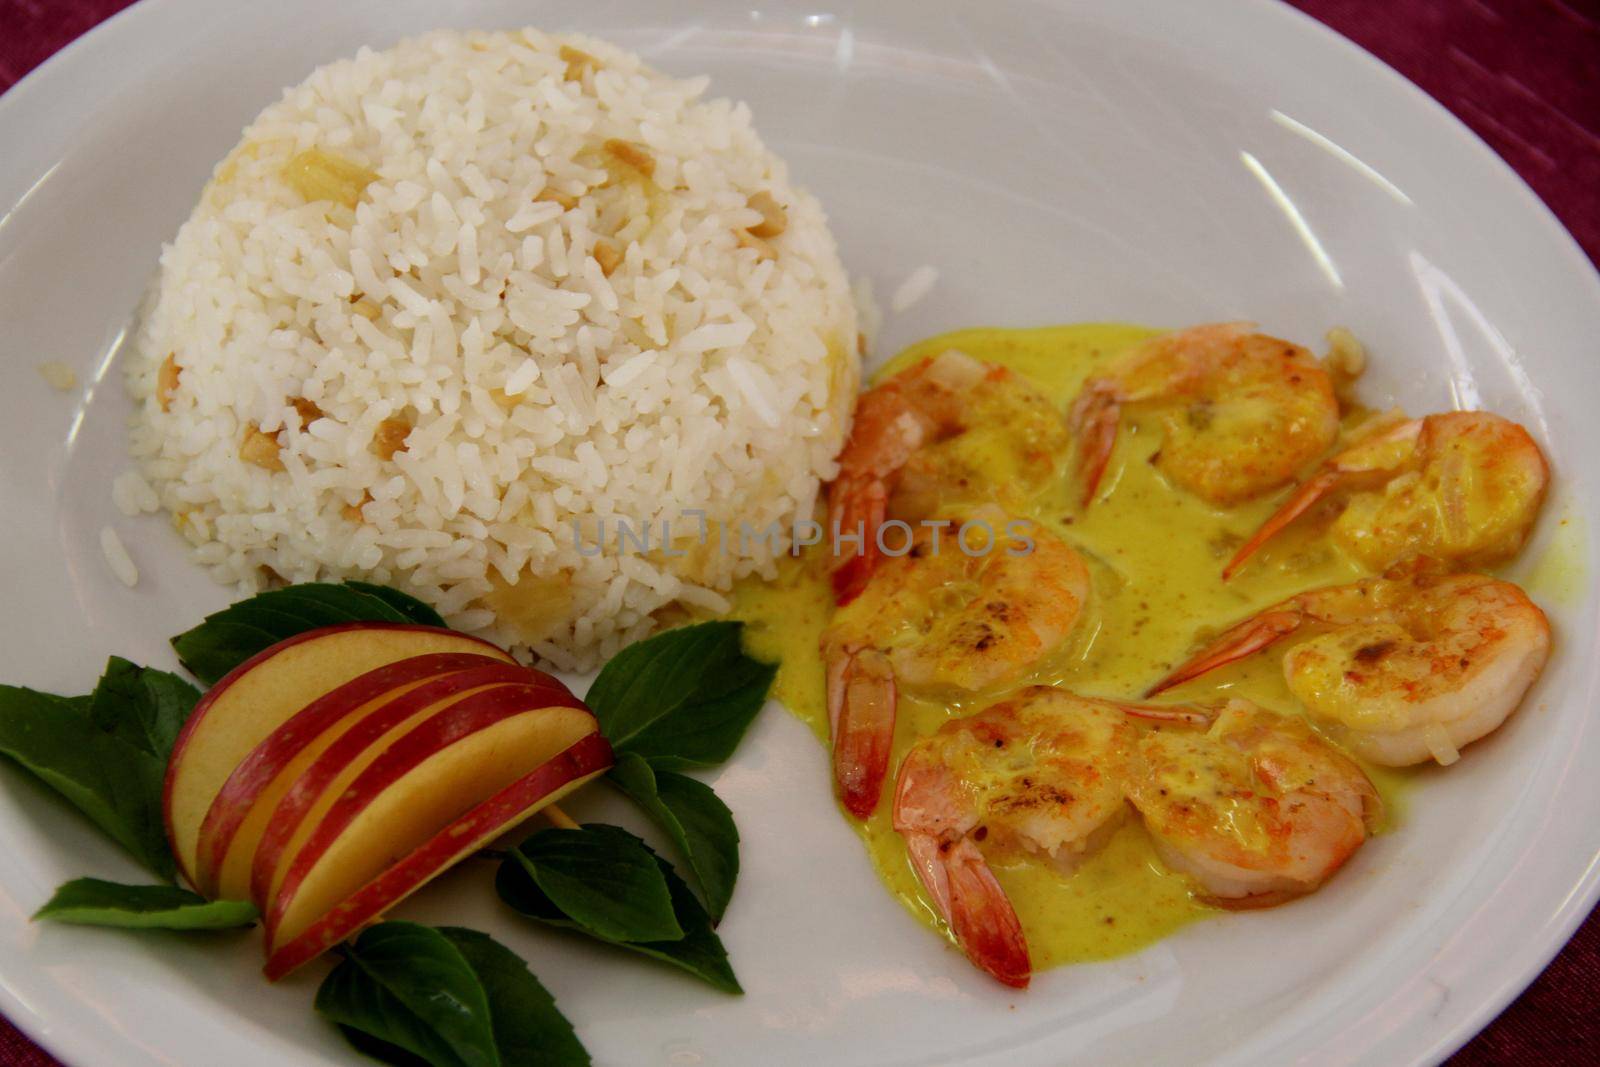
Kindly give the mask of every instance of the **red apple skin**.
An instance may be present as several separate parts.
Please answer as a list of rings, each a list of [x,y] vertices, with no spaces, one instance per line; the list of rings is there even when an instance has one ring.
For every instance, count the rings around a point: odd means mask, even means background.
[[[534,689],[547,706],[582,706],[558,680],[540,672],[509,664],[495,664],[431,680],[373,711],[347,730],[321,753],[288,789],[271,815],[252,861],[250,897],[264,910],[282,856],[309,812],[343,770],[383,736],[429,706],[469,690],[490,686],[512,688],[525,694]]]
[[[477,641],[496,654],[505,654],[490,642],[443,628],[401,623],[352,622],[315,629],[291,636],[263,650],[230,671],[206,692],[197,703],[174,742],[163,783],[163,814],[169,838],[172,825],[172,794],[184,749],[218,698],[239,679],[261,663],[289,647],[338,631],[359,629],[422,630]],[[183,878],[194,884],[194,872],[187,870],[180,850],[174,849]]]
[[[252,895],[263,912],[267,943],[275,942],[277,928],[299,885],[327,849],[375,796],[401,777],[454,742],[512,716],[548,707],[566,707],[587,710],[586,706],[551,677],[549,685],[505,685],[475,693],[453,703],[408,731],[358,774],[322,816],[298,851],[290,858],[281,883],[273,891],[271,884],[275,869],[258,863],[252,873]],[[268,824],[279,823],[277,812]]]
[[[568,785],[608,770],[615,762],[609,743],[598,732],[590,734],[456,819],[269,956],[264,972],[269,981],[278,980],[328,950],[361,927],[373,921],[447,867],[532,814],[544,798]]]
[[[492,680],[519,681],[537,678],[531,670],[491,657],[469,653],[430,653],[393,662],[363,674],[308,704],[280,726],[240,763],[213,800],[200,828],[197,867],[198,888],[202,895],[215,897],[218,875],[239,827],[244,822],[256,798],[298,754],[356,708],[381,697],[385,692],[427,678],[494,668]]]

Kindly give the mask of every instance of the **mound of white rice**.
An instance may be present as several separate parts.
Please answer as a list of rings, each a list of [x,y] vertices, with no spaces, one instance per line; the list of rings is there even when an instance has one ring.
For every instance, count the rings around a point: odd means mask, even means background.
[[[320,68],[250,124],[162,258],[158,287],[144,317],[128,384],[140,407],[131,438],[139,473],[119,480],[118,499],[130,510],[164,509],[216,579],[249,591],[271,583],[357,576],[402,587],[435,605],[452,624],[526,649],[559,666],[584,668],[652,629],[654,617],[674,601],[718,611],[734,578],[771,568],[773,546],[759,538],[718,548],[716,532],[808,519],[844,436],[858,376],[857,327],[846,278],[820,208],[755,134],[745,105],[702,98],[707,80],[667,78],[600,40],[521,33],[434,33]],[[649,552],[616,544],[614,519],[652,528]],[[702,547],[687,511],[704,511],[712,536]],[[668,520],[682,557],[661,552],[661,523]],[[595,552],[596,522],[607,522],[603,552]]]

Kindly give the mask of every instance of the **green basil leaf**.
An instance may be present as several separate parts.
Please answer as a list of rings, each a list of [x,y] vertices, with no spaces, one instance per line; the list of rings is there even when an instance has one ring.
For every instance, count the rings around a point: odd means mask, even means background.
[[[655,856],[642,841],[615,827],[590,823],[583,831],[628,837],[652,855],[668,888],[675,917],[684,934],[679,940],[652,942],[627,942],[607,938],[565,913],[541,888],[522,860],[520,848],[501,864],[496,876],[496,889],[503,901],[521,915],[542,923],[587,934],[592,937],[679,967],[722,991],[734,994],[743,993],[721,942],[713,930],[708,914],[690,889],[666,862]]]
[[[504,1065],[538,1064],[542,1067],[586,1067],[592,1062],[571,1025],[557,1007],[554,999],[518,955],[483,933],[459,927],[443,927],[438,930],[462,954],[487,992],[497,1050]]]
[[[172,885],[126,885],[93,878],[82,878],[63,884],[33,918],[72,924],[141,929],[190,930],[215,930],[253,926],[260,916],[254,905],[243,901],[211,901]]]
[[[177,736],[201,696],[199,690],[177,675],[140,666],[113,655],[89,700],[88,713],[93,725],[166,762]]]
[[[627,647],[603,667],[585,698],[615,750],[645,756],[657,767],[674,770],[719,764],[730,756],[765,700],[777,667],[747,657],[740,643],[742,623],[719,621],[672,629]]]
[[[350,622],[415,622],[409,613],[397,606],[399,594],[376,595],[352,584],[308,583],[260,593],[206,617],[202,623],[171,640],[184,667],[209,686],[241,663],[275,643],[309,630]]]
[[[381,1040],[356,1028],[341,1024],[336,1024],[341,1034],[351,1046],[369,1058],[398,1067],[430,1067],[429,1061],[398,1046]]]
[[[20,687],[0,686],[0,754],[6,755],[64,797],[159,877],[171,880],[176,868],[165,837],[160,801],[166,761],[94,724],[92,698],[64,698]]]
[[[444,628],[446,623],[442,616],[432,607],[418,599],[391,587],[353,580],[345,580],[344,586],[384,601],[407,618],[411,622],[416,624]]]
[[[669,890],[652,853],[640,839],[616,827],[596,824],[579,829],[546,828],[528,838],[513,854],[543,892],[565,914],[606,940],[629,942],[672,941],[685,936],[675,917]]]
[[[366,1044],[365,1050],[378,1051],[387,1043],[438,1067],[500,1067],[502,1061],[496,1047],[489,996],[475,971],[455,945],[438,930],[410,922],[390,921],[369,928],[345,948],[344,957],[323,982],[316,995],[315,1010],[341,1027],[367,1034],[381,1044]]]
[[[654,769],[646,759],[634,754],[623,754],[609,774],[610,780],[647,812],[672,839],[693,872],[700,887],[713,925],[721,921],[732,894],[739,867],[739,835],[731,812],[710,787],[690,777],[670,771]]]

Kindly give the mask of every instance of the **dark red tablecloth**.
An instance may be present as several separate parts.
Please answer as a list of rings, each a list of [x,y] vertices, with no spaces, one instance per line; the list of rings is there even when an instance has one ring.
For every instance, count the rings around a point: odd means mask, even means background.
[[[1600,263],[1600,0],[1293,0],[1296,6],[1327,23],[1407,76],[1464,120],[1523,176],[1573,233],[1593,261]],[[1592,917],[1531,988],[1451,1061],[1453,1067],[1493,1064],[1592,1065],[1600,1059],[1600,917]],[[0,90],[4,90],[64,45],[126,5],[129,0],[0,0]],[[0,1064],[17,1067],[48,1067],[55,1062],[0,1018]]]

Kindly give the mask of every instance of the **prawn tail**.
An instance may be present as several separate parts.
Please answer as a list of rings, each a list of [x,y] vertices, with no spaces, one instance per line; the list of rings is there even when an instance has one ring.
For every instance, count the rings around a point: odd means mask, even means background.
[[[1268,610],[1229,629],[1146,691],[1145,696],[1150,697],[1259,651],[1297,630],[1304,621],[1304,614],[1294,610]]]
[[[1196,893],[1196,897],[1200,902],[1213,907],[1234,912],[1270,909],[1297,899],[1311,890],[1301,889],[1275,889],[1247,895],[1230,897],[1206,893]]]
[[[1385,826],[1386,815],[1385,806],[1380,793],[1370,779],[1363,774],[1357,788],[1356,803],[1359,807],[1362,824],[1367,835],[1376,834]]]
[[[1222,578],[1227,581],[1263,546],[1330,492],[1345,476],[1345,472],[1330,468],[1320,472],[1300,485],[1278,510],[1246,541],[1222,570]]]
[[[830,493],[829,505],[832,527],[830,544],[835,560],[831,581],[836,603],[841,607],[855,599],[867,585],[881,558],[877,538],[887,515],[888,492],[885,484],[878,480],[864,482],[843,477],[835,482]],[[847,543],[852,547],[847,555],[844,547]]]
[[[963,952],[973,964],[1007,986],[1020,989],[1028,987],[1032,964],[1019,919],[978,848],[967,837],[948,845],[927,834],[912,834],[906,840],[914,866],[940,913],[947,920]]]
[[[894,727],[897,696],[893,673],[886,655],[876,649],[864,648],[844,652],[844,662],[830,665],[828,672],[828,702],[833,733],[833,769],[840,798],[846,808],[860,820],[869,817],[876,808],[887,771]]]
[[[1077,474],[1082,490],[1081,504],[1086,507],[1091,503],[1098,489],[1116,442],[1120,420],[1120,405],[1112,389],[1101,382],[1090,381],[1074,403],[1069,414],[1069,429],[1076,443],[1078,452]]]
[[[876,566],[876,559],[865,556],[853,556],[842,561],[832,575],[831,580],[836,606],[842,607],[853,601],[866,587]]]
[[[1122,702],[1118,702],[1116,706],[1128,716],[1142,721],[1162,723],[1172,723],[1190,726],[1209,727],[1215,720],[1215,715],[1205,709],[1186,705],[1144,705]],[[1159,689],[1153,689],[1146,695],[1154,695]]]

